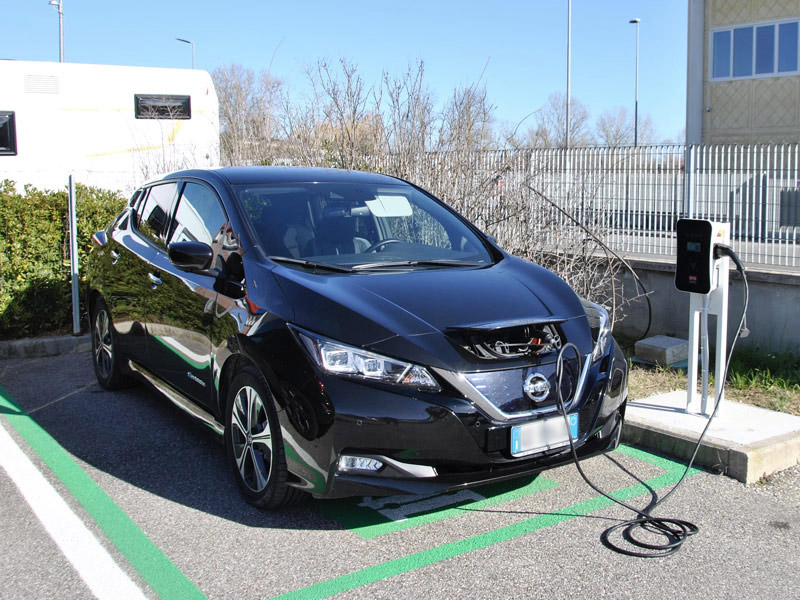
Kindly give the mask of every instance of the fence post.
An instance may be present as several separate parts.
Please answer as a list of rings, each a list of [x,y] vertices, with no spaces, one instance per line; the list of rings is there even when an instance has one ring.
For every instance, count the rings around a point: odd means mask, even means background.
[[[695,213],[695,193],[694,189],[695,181],[695,177],[696,145],[687,145],[685,152],[685,167],[684,190],[684,206],[688,217],[692,218]]]
[[[72,174],[69,177],[69,217],[70,239],[70,254],[71,276],[73,329],[73,335],[80,335],[81,332],[79,310],[79,279],[78,274],[79,270],[78,257],[77,234],[76,197],[74,180]]]

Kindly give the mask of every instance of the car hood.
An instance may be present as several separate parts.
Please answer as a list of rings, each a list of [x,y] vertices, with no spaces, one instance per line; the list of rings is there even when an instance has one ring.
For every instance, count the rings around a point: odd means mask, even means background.
[[[574,292],[559,278],[547,270],[522,260],[509,257],[489,267],[479,268],[468,267],[343,274],[319,274],[282,266],[276,267],[272,273],[294,311],[294,324],[339,341],[411,361],[452,370],[476,370],[476,364],[450,341],[446,334],[449,330],[526,323],[545,320],[560,320],[570,332],[568,336],[584,353],[591,340],[583,308]]]

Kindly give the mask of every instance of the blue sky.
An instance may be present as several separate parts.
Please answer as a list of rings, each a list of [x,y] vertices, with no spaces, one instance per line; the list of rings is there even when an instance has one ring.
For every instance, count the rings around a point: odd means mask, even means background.
[[[498,122],[514,124],[545,103],[550,93],[566,90],[567,0],[513,0],[492,2],[471,0],[339,1],[296,0],[283,2],[243,0],[138,0],[134,3],[111,0],[63,0],[66,62],[173,67],[191,67],[191,48],[174,40],[178,37],[195,41],[196,67],[210,71],[218,66],[236,63],[258,70],[268,70],[299,95],[305,90],[305,69],[321,58],[345,58],[356,64],[367,84],[378,84],[382,70],[399,75],[418,58],[424,60],[427,86],[441,102],[458,86],[472,84],[482,76]],[[675,138],[685,126],[687,0],[572,0],[572,96],[586,104],[593,119],[606,109],[622,105],[634,110],[635,28],[628,20],[640,17],[639,115],[650,114],[660,138]],[[0,58],[41,61],[58,61],[58,14],[45,0],[3,0],[3,33],[0,37]]]

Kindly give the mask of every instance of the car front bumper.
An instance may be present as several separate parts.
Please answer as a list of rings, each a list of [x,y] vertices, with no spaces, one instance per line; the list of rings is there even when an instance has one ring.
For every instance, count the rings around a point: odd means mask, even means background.
[[[495,418],[452,388],[436,393],[409,394],[324,374],[312,369],[313,375],[287,395],[284,389],[281,420],[288,467],[296,485],[319,497],[329,498],[362,495],[426,494],[475,486],[534,473],[570,462],[572,458],[569,444],[540,453],[516,457],[511,454],[511,430],[513,426],[534,421],[543,415],[503,421]],[[578,415],[578,435],[574,442],[578,456],[584,458],[614,449],[618,444],[623,422],[627,389],[627,365],[621,351],[614,343],[605,358],[590,367],[579,397],[573,401],[569,413]],[[377,470],[345,468],[339,463],[342,456],[379,460],[383,465]],[[545,416],[554,417],[558,412],[550,412]]]

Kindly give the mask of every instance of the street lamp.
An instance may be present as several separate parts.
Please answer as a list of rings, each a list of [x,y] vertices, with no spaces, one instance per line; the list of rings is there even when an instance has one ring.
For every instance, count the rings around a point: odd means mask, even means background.
[[[571,0],[568,0],[567,15],[567,71],[566,94],[566,112],[565,119],[566,123],[565,132],[565,148],[569,150],[570,142],[570,113],[571,79]]]
[[[196,68],[195,67],[195,51],[194,42],[189,40],[178,38],[174,38],[178,41],[189,44],[191,45],[192,53],[192,69]]]
[[[62,0],[50,0],[49,5],[55,7],[59,15],[59,62],[64,62],[64,48],[63,25],[63,19]]]
[[[635,76],[635,101],[634,124],[634,147],[638,146],[638,92],[639,62],[639,30],[640,18],[634,18],[629,21],[630,24],[635,24],[636,28]]]

